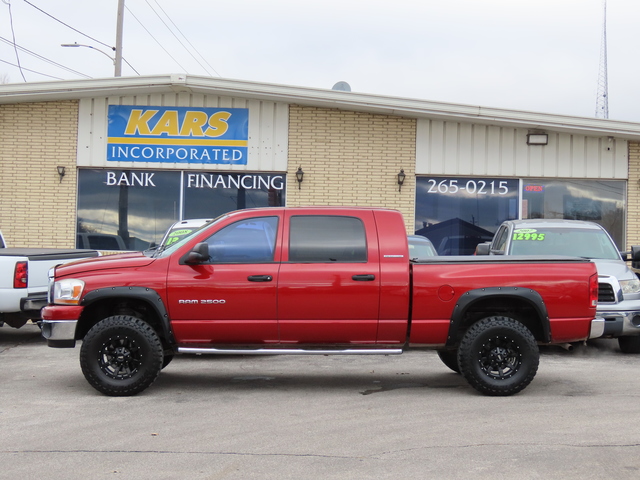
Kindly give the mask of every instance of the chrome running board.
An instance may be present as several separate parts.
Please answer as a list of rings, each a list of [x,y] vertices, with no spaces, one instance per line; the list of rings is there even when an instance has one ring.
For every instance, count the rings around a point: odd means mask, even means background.
[[[178,347],[178,353],[193,354],[241,355],[398,355],[403,353],[403,349],[345,349],[341,350],[299,349],[268,348],[250,349],[230,349],[208,348],[186,347]]]

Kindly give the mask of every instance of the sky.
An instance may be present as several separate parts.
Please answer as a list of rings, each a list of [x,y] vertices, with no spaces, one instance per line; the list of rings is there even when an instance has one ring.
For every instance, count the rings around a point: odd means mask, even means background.
[[[329,89],[338,81],[348,82],[353,92],[440,102],[595,118],[604,16],[604,0],[444,0],[230,0],[125,0],[122,76],[181,73],[285,85]],[[0,0],[0,84],[110,77],[114,75],[112,47],[116,44],[117,0]],[[640,123],[640,63],[637,59],[640,46],[640,0],[607,0],[607,54],[609,119]],[[76,43],[93,47],[64,48],[61,44]]]

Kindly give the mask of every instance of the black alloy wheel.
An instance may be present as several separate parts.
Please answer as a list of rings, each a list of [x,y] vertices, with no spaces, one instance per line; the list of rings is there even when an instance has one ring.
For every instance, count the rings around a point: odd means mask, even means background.
[[[91,328],[83,340],[80,355],[81,368],[86,379],[97,391],[112,396],[127,396],[139,393],[150,386],[159,375],[163,362],[163,349],[160,339],[154,329],[141,319],[130,316],[114,316],[103,319]]]
[[[484,394],[494,396],[503,396],[512,395],[524,389],[534,379],[539,363],[539,352],[535,338],[528,328],[518,321],[508,317],[496,316],[482,319],[470,327],[463,337],[458,352],[458,364],[462,374],[472,387]]]

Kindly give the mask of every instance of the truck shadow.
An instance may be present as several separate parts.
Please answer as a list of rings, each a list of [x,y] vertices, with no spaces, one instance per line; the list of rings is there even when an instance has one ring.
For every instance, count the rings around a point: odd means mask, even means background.
[[[417,374],[398,372],[389,372],[388,368],[382,373],[355,372],[330,370],[321,372],[315,371],[292,373],[290,365],[280,371],[276,368],[265,364],[263,368],[256,368],[255,364],[248,366],[236,362],[242,359],[237,357],[231,359],[224,357],[216,360],[224,363],[223,372],[217,369],[214,363],[210,365],[211,370],[202,370],[202,364],[197,366],[198,371],[194,371],[187,366],[190,359],[178,360],[177,365],[170,365],[164,370],[151,388],[165,393],[176,392],[201,392],[222,393],[291,391],[302,392],[324,392],[328,391],[357,393],[364,396],[398,390],[416,390],[461,389],[468,390],[470,394],[476,394],[461,376],[450,371],[443,366],[441,372],[436,371]],[[207,359],[207,363],[217,359]]]
[[[255,391],[253,392],[278,390],[282,392],[294,390],[298,392],[307,391],[323,392],[329,391],[347,391],[364,395],[368,395],[402,389],[468,389],[470,393],[474,393],[461,376],[452,373],[436,374],[429,376],[424,376],[408,381],[401,381],[391,377],[383,377],[379,380],[367,382],[363,376],[355,375],[334,375],[330,377],[312,374],[291,375],[277,374],[260,376],[230,377],[213,373],[176,373],[164,372],[151,388],[158,391],[190,392],[194,393],[206,391],[213,393],[221,393]]]

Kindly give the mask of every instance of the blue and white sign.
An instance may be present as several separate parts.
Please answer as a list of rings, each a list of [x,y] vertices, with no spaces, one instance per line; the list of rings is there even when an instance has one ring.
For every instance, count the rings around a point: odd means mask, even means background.
[[[107,161],[218,164],[247,165],[248,130],[248,109],[239,108],[158,107],[110,105],[108,113]]]

